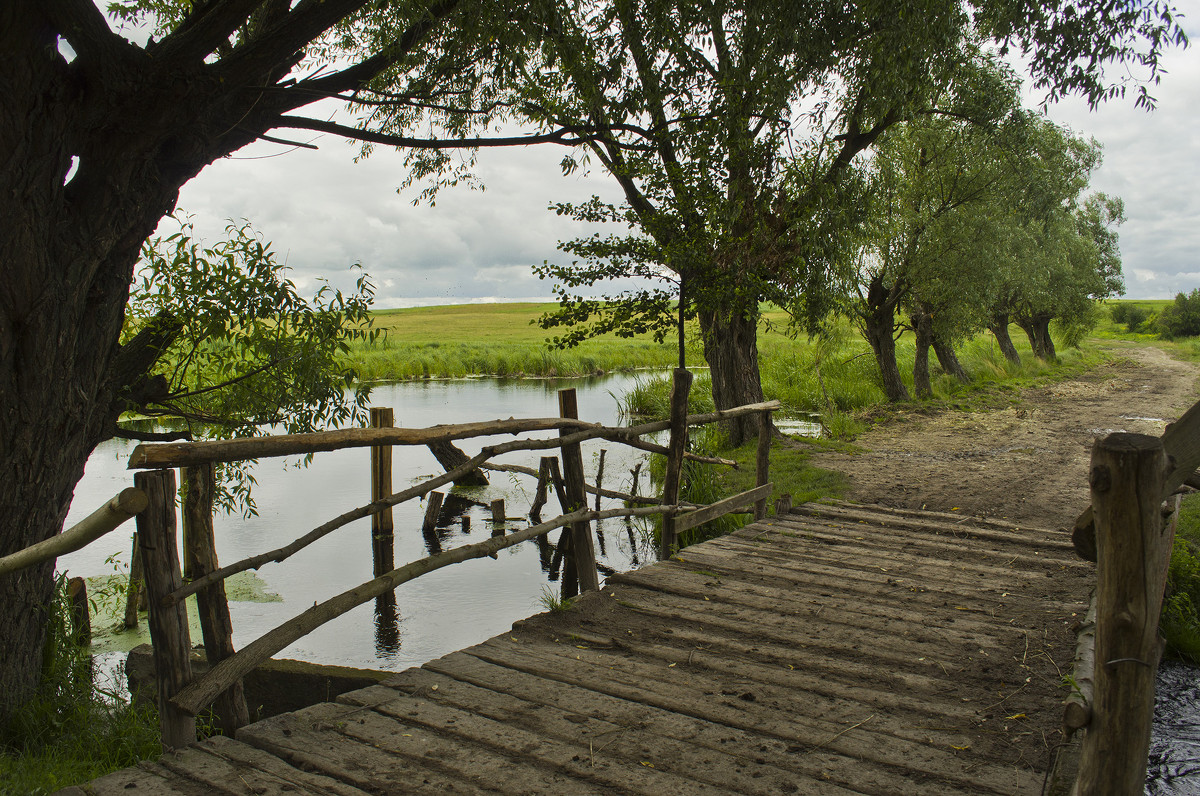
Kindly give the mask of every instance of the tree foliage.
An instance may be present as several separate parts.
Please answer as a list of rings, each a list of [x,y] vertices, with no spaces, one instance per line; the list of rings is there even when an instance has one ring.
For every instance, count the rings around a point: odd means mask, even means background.
[[[247,223],[228,225],[226,239],[209,246],[195,239],[191,221],[181,221],[179,232],[147,240],[130,297],[130,309],[122,339],[127,346],[140,336],[152,338],[158,356],[144,379],[125,394],[127,410],[144,416],[183,419],[194,436],[238,436],[259,433],[266,427],[276,427],[287,433],[302,433],[331,425],[362,424],[370,388],[358,384],[342,357],[356,340],[373,341],[377,336],[368,316],[374,289],[365,273],[358,277],[355,291],[347,296],[323,279],[312,298],[304,298],[271,248]]]
[[[1176,294],[1173,303],[1164,308],[1158,316],[1157,327],[1160,336],[1166,339],[1174,339],[1185,337],[1200,336],[1200,287],[1187,294],[1181,293]]]

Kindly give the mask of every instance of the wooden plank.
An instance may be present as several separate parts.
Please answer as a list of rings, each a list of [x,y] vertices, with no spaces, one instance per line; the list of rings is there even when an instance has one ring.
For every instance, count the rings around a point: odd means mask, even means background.
[[[789,711],[756,698],[746,700],[743,695],[755,692],[739,682],[711,681],[704,677],[692,687],[682,683],[676,669],[661,666],[651,667],[617,656],[596,660],[597,650],[575,649],[568,645],[505,644],[499,639],[471,648],[468,652],[484,660],[554,680],[575,685],[788,742],[804,749],[824,749],[883,766],[900,765],[944,780],[970,786],[977,793],[1027,794],[1040,777],[1006,767],[990,766],[983,771],[976,756],[959,758],[953,749],[874,732],[869,727],[870,713],[851,717],[853,721],[840,723],[823,716],[811,716],[805,708]],[[963,735],[959,746],[969,746],[974,739]],[[804,695],[796,695],[789,703],[803,702]]]
[[[332,796],[367,796],[366,792],[347,784],[314,772],[306,771],[291,766],[279,758],[252,746],[224,736],[213,736],[196,746],[210,754],[217,755],[239,766],[261,772],[295,784],[293,792],[325,794]]]
[[[451,734],[465,742],[488,747],[560,772],[577,785],[573,792],[595,793],[598,786],[602,791],[656,796],[667,793],[684,793],[715,796],[727,796],[729,789],[710,785],[670,770],[672,762],[657,752],[653,745],[643,748],[644,757],[632,764],[611,758],[585,739],[563,742],[527,729],[523,720],[509,724],[431,701],[402,696],[390,689],[378,689],[375,693],[390,692],[392,699],[371,705],[374,711],[394,717],[407,724],[417,724]],[[575,729],[582,735],[583,727],[580,723]]]
[[[369,711],[325,703],[293,713],[279,715],[239,729],[237,740],[265,751],[296,767],[319,772],[323,775],[372,793],[453,793],[484,794],[491,789],[473,780],[472,770],[488,776],[490,767],[483,763],[477,768],[471,766],[461,745],[440,743],[437,735],[397,725],[389,736],[366,742],[344,734],[338,729],[372,718]],[[448,774],[445,769],[457,762],[462,774]]]
[[[870,761],[843,755],[825,748],[816,749],[799,746],[793,739],[786,740],[733,727],[582,687],[548,687],[546,680],[539,676],[485,661],[471,654],[458,652],[430,662],[424,668],[465,683],[518,697],[529,702],[551,706],[607,721],[615,726],[632,728],[651,736],[672,738],[706,748],[726,752],[789,771],[814,782],[813,787],[838,786],[865,793],[901,793],[911,788],[912,783],[893,767],[878,765]],[[922,793],[931,796],[963,793],[963,789],[927,777],[922,783]],[[411,687],[406,677],[415,670],[409,670],[387,681],[402,691]],[[797,785],[796,793],[810,792]]]
[[[150,763],[143,763],[138,766],[124,769],[93,780],[86,785],[86,791],[81,789],[79,793],[85,793],[89,796],[130,796],[130,794],[149,794],[153,796],[200,796],[212,793],[160,766]]]
[[[236,762],[216,753],[210,747],[194,746],[166,754],[158,762],[162,767],[207,789],[210,793],[234,796],[294,796],[298,791],[315,796],[344,796],[349,793],[364,794],[361,790],[348,788],[330,779],[312,775],[305,777],[280,776],[274,772]],[[299,770],[287,767],[297,775],[304,775]],[[324,786],[321,780],[328,782],[331,787]]]
[[[675,516],[675,528],[678,533],[701,525],[751,504],[766,500],[773,488],[773,484],[767,483],[751,490],[723,499],[698,510]]]
[[[797,783],[796,773],[773,765],[758,755],[751,765],[740,754],[659,733],[635,731],[627,724],[615,723],[598,716],[561,708],[539,700],[528,700],[505,692],[478,687],[429,670],[411,669],[396,676],[389,687],[378,686],[342,696],[353,704],[388,703],[397,699],[398,693],[427,700],[468,714],[480,716],[502,723],[517,723],[540,736],[576,746],[590,769],[599,763],[635,769],[650,761],[656,771],[669,773],[729,792],[773,796],[802,785],[802,793],[844,796],[854,792],[817,779]],[[581,689],[562,689],[572,695]],[[684,792],[693,792],[690,784]]]

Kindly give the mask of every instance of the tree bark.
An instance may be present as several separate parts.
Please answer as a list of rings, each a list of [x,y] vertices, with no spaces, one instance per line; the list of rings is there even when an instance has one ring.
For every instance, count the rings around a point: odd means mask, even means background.
[[[929,315],[919,310],[913,314],[912,323],[915,330],[915,353],[913,371],[914,391],[918,399],[932,398],[932,393],[929,366],[929,350],[932,344],[933,336],[931,319]]]
[[[715,407],[720,410],[764,401],[758,363],[757,340],[757,325],[759,314],[756,306],[752,308],[732,307],[727,305],[716,310],[701,309],[699,316],[705,357],[709,366]],[[737,446],[750,439],[756,439],[763,416],[760,412],[722,421],[721,426],[732,445]]]
[[[1052,316],[1048,313],[1036,313],[1032,315],[1015,319],[1018,324],[1026,333],[1030,341],[1034,354],[1039,358],[1048,362],[1053,362],[1057,360],[1056,350],[1050,333],[1049,326]]]
[[[934,331],[932,338],[932,345],[940,365],[945,372],[964,384],[969,383],[970,376],[959,361],[952,345]]]
[[[993,334],[1002,353],[1009,362],[1019,365],[1021,360],[1009,334],[1009,317],[1006,313],[995,317],[988,327]]]
[[[865,307],[860,317],[863,330],[875,356],[881,375],[883,389],[889,402],[909,401],[909,394],[901,376],[896,357],[895,346],[895,309],[901,292],[900,285],[885,286],[882,276],[876,275],[868,287]]]

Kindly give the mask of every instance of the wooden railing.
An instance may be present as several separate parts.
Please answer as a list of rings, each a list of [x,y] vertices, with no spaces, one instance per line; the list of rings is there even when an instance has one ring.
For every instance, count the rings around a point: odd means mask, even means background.
[[[1093,446],[1090,474],[1091,506],[1078,518],[1072,537],[1079,556],[1097,563],[1096,588],[1079,634],[1071,681],[1072,690],[1064,706],[1064,734],[1084,730],[1077,774],[1072,793],[1081,796],[1131,796],[1143,794],[1155,699],[1155,678],[1164,645],[1158,629],[1180,500],[1174,493],[1200,466],[1200,402],[1158,437],[1134,434],[1111,434]]]
[[[561,581],[564,597],[599,587],[590,522],[608,517],[663,516],[661,555],[671,555],[683,530],[753,505],[756,516],[763,517],[770,492],[768,456],[775,401],[699,415],[686,415],[688,372],[676,371],[671,420],[628,427],[607,427],[582,421],[576,415],[574,390],[560,391],[560,417],[448,425],[422,429],[384,427],[232,440],[141,445],[130,456],[136,487],[146,494],[149,506],[137,516],[137,537],[150,609],[150,629],[158,680],[163,745],[174,749],[195,739],[195,715],[211,706],[227,733],[247,722],[247,712],[239,684],[245,675],[293,642],[360,604],[390,595],[401,584],[444,566],[489,555],[561,528],[569,528],[560,544],[566,554]],[[541,501],[552,483],[564,510],[560,516],[512,532],[497,523],[489,540],[450,549],[398,567],[380,562],[391,520],[375,521],[376,578],[312,606],[235,653],[223,581],[232,574],[284,559],[357,518],[381,517],[395,505],[424,496],[433,497],[439,487],[488,466],[538,476]],[[330,520],[286,545],[222,567],[217,562],[212,528],[213,463],[367,446],[386,452],[392,445],[428,445],[475,437],[557,429],[559,436],[546,439],[516,439],[489,446],[438,476],[394,493],[385,474],[387,455],[373,456],[373,501]],[[749,415],[762,415],[755,488],[707,507],[683,503],[678,498],[679,473],[685,458],[728,465],[734,462],[686,453],[687,428]],[[603,439],[668,456],[667,483],[661,498],[628,495],[585,484],[579,444],[590,439]],[[191,677],[185,597],[197,595],[206,654],[212,668],[198,680]],[[489,465],[494,456],[516,450],[546,450],[561,448],[562,478],[556,480],[557,460],[545,459],[538,470],[510,465]],[[186,485],[183,510],[184,546],[182,558],[176,548],[176,466],[181,468]],[[641,505],[603,510],[586,508],[586,493],[620,498]],[[647,434],[670,430],[670,444],[663,446],[641,439]]]

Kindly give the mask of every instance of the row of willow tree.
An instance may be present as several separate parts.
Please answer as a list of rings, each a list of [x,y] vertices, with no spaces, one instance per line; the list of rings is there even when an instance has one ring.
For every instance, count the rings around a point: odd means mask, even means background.
[[[555,205],[555,211],[582,221],[609,223],[615,231],[560,243],[570,262],[543,265],[538,273],[554,281],[561,308],[540,320],[562,346],[604,332],[668,334],[688,317],[698,320],[716,407],[727,408],[763,400],[756,343],[761,302],[788,307],[798,327],[814,333],[833,311],[853,318],[871,344],[890,400],[908,398],[895,358],[895,335],[905,325],[917,332],[916,392],[929,394],[928,350],[931,346],[948,372],[963,376],[953,354],[956,342],[986,327],[994,330],[1008,357],[1017,356],[1007,332],[1010,318],[1028,331],[1038,357],[1054,358],[1050,320],[1073,326],[1085,321],[1093,300],[1122,291],[1114,226],[1123,219],[1119,199],[1082,196],[1099,149],[1021,107],[1021,84],[1000,55],[1016,28],[997,8],[938,2],[651,2],[613,1],[532,6],[499,30],[481,21],[487,50],[443,51],[432,72],[453,77],[428,101],[398,106],[389,99],[412,94],[412,73],[385,74],[363,93],[359,129],[394,135],[430,123],[448,134],[446,141],[412,141],[412,179],[427,178],[426,196],[471,174],[445,147],[499,123],[525,129],[532,137],[570,147],[561,169],[600,168],[619,184],[624,201]],[[1053,94],[1082,76],[1075,64],[1039,82]],[[755,415],[728,428],[734,445],[757,432]],[[632,280],[644,287],[592,297],[606,283]],[[299,126],[350,131],[325,123]]]
[[[296,0],[112,0],[107,17],[94,0],[7,0],[0,4],[0,97],[0,389],[0,557],[59,532],[85,464],[96,445],[117,433],[121,413],[183,398],[156,378],[186,330],[170,305],[123,338],[126,309],[142,245],[177,204],[180,187],[211,163],[257,140],[288,141],[314,130],[411,152],[411,176],[430,192],[468,178],[476,147],[539,144],[564,146],[563,170],[602,168],[621,186],[623,202],[593,201],[557,209],[576,218],[614,222],[617,232],[564,244],[574,264],[546,269],[563,284],[565,338],[600,330],[670,332],[674,299],[700,323],[718,407],[760,399],[756,336],[760,301],[791,307],[800,320],[825,317],[855,273],[871,294],[871,270],[909,313],[926,301],[932,340],[951,340],[971,324],[942,306],[923,273],[961,260],[937,255],[922,228],[942,224],[932,193],[887,183],[885,148],[917,152],[916,169],[950,178],[949,158],[934,169],[935,139],[969,149],[988,136],[1042,137],[1037,121],[1017,114],[996,57],[1010,48],[1028,63],[1033,84],[1051,98],[1076,93],[1097,104],[1126,90],[1104,79],[1106,65],[1130,67],[1153,85],[1163,49],[1187,41],[1168,0],[1066,0]],[[1035,291],[1037,280],[1017,277],[1041,259],[1067,219],[1052,206],[1083,219],[1051,177],[1023,194],[1012,177],[1013,202],[978,205],[973,215],[1017,215],[992,234],[1024,239],[979,253],[988,268],[972,270],[971,284]],[[52,562],[0,581],[0,723],[37,690],[52,580]],[[626,274],[646,276],[652,286],[609,302],[571,299],[575,288]],[[152,30],[150,41],[135,45],[114,29],[113,17],[139,22]],[[247,300],[228,316],[235,327],[250,324],[264,303]],[[306,347],[284,343],[277,362],[299,363]],[[345,313],[358,313],[357,300],[326,296]],[[1138,103],[1151,103],[1144,83],[1134,85]],[[320,362],[341,342],[318,345]],[[345,109],[331,119],[326,100]]]

